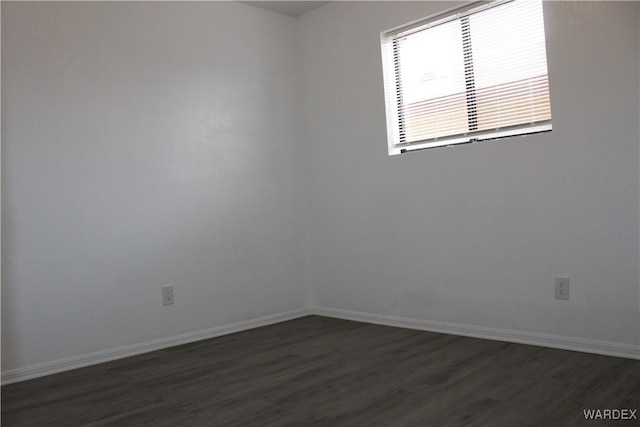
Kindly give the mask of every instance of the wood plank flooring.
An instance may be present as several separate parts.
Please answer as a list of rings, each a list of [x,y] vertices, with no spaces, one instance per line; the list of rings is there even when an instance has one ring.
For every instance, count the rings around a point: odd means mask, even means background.
[[[503,427],[539,426],[638,425],[636,421],[585,421],[583,409],[638,409],[640,393],[640,361],[353,322],[315,316],[303,318],[6,386],[2,387],[2,426],[297,426],[430,426],[439,427],[480,426]]]

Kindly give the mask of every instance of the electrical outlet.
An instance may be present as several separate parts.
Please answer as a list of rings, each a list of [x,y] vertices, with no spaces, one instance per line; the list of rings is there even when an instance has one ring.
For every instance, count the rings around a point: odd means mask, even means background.
[[[560,299],[569,300],[569,277],[555,277],[555,298]]]
[[[170,305],[174,304],[174,292],[173,285],[169,285],[167,286],[163,286],[162,289],[162,295],[163,305]]]

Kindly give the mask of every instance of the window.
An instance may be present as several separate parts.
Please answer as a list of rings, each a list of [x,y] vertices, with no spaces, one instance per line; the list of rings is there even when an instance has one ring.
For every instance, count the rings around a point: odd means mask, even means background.
[[[477,2],[385,32],[381,34],[389,151],[390,155],[417,149],[436,147],[547,131],[551,131],[551,112],[549,95],[542,2],[527,0],[502,0],[489,3]]]

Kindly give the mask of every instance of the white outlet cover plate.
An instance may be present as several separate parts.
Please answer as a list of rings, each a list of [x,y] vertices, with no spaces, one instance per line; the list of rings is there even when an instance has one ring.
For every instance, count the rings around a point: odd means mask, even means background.
[[[555,277],[555,298],[560,299],[569,300],[569,277]]]

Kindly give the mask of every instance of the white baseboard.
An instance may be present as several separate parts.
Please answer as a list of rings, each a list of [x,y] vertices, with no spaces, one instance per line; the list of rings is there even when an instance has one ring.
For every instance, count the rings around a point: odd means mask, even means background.
[[[1,374],[1,384],[4,385],[101,363],[188,343],[216,337],[311,315],[315,315],[376,324],[457,335],[540,346],[640,360],[640,346],[627,344],[502,329],[416,319],[353,311],[320,307],[294,310],[203,330],[87,354],[3,372]]]
[[[106,362],[192,342],[203,340],[272,324],[303,317],[312,313],[309,309],[299,309],[230,324],[199,331],[154,340],[91,353],[2,372],[1,377],[1,384],[4,385],[70,370]]]
[[[316,315],[376,324],[464,336],[524,344],[612,356],[640,360],[640,346],[627,344],[554,335],[485,327],[434,321],[407,318],[346,310],[318,307],[313,307],[310,312]]]

